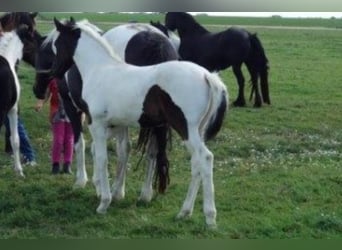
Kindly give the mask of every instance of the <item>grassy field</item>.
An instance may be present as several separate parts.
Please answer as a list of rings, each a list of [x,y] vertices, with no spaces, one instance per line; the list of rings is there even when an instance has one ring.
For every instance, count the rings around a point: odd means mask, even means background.
[[[302,238],[342,238],[342,91],[341,87],[342,71],[341,49],[342,45],[342,29],[300,29],[296,27],[341,27],[341,20],[271,18],[267,19],[235,18],[222,19],[202,17],[205,24],[242,25],[262,25],[248,28],[257,33],[263,44],[270,62],[270,88],[272,105],[255,110],[250,102],[246,108],[231,108],[225,120],[224,126],[216,139],[207,144],[215,156],[214,178],[218,229],[211,232],[205,228],[202,210],[202,195],[198,195],[192,219],[182,221],[175,220],[186,193],[190,178],[189,157],[175,133],[172,151],[168,154],[171,164],[171,184],[165,195],[157,195],[149,205],[140,205],[136,203],[144,175],[143,166],[135,169],[140,155],[133,150],[130,159],[131,168],[128,173],[125,200],[112,204],[106,216],[96,214],[95,210],[99,202],[91,182],[83,190],[73,190],[74,176],[51,176],[49,156],[51,138],[47,108],[38,115],[33,109],[35,99],[32,92],[32,86],[34,79],[33,70],[22,63],[19,74],[22,87],[21,114],[38,155],[38,167],[25,169],[26,179],[16,177],[12,168],[12,159],[3,152],[4,137],[1,131],[0,163],[0,238],[172,238],[189,239]],[[162,15],[105,15],[86,13],[87,18],[105,29],[112,27],[111,22],[162,20]],[[231,70],[220,72],[230,92],[231,101],[237,97],[237,86]],[[114,174],[115,164],[115,152],[110,144],[110,171]],[[51,24],[39,20],[38,29],[43,33],[52,28]],[[92,175],[92,160],[88,155],[87,162],[88,174]],[[293,26],[293,29],[267,28],[267,26]],[[58,14],[42,13],[46,20]],[[136,143],[136,131],[132,129],[132,144]],[[211,27],[211,31],[220,30],[220,27]],[[86,133],[87,141],[90,142],[90,134]],[[69,15],[59,13],[58,17]],[[247,87],[246,96],[250,93]],[[89,152],[89,142],[86,151]]]

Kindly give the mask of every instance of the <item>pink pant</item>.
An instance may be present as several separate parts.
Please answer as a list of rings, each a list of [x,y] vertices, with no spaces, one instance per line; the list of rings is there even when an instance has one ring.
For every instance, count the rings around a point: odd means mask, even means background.
[[[60,163],[62,153],[63,153],[64,159],[63,158],[63,163],[68,163],[69,165],[72,161],[73,155],[74,137],[72,127],[70,123],[69,122],[61,121],[57,121],[59,122],[54,122],[52,125],[53,138],[52,149],[52,163]]]

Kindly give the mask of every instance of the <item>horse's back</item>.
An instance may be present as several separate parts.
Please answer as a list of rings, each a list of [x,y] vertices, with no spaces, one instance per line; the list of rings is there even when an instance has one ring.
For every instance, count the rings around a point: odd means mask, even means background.
[[[127,44],[125,51],[125,61],[128,63],[140,66],[152,65],[166,61],[174,60],[178,60],[178,54],[171,43],[166,37],[159,34],[159,33],[148,31],[141,31],[132,37]]]
[[[113,48],[116,53],[122,58],[124,58],[125,54],[124,56],[125,49],[128,43],[133,36],[142,31],[149,31],[156,32],[160,34],[164,35],[163,33],[156,28],[148,24],[134,23],[128,23],[130,24],[125,24],[117,26],[113,28],[106,32],[103,36],[109,43]]]
[[[227,30],[215,33],[211,33],[209,32],[196,37],[190,37],[183,39],[180,48],[180,55],[183,60],[189,60],[198,64],[204,67],[210,71],[215,71],[224,69],[236,64],[239,64],[243,62],[247,59],[251,46],[249,38],[249,33],[243,29],[235,27],[232,27]]]

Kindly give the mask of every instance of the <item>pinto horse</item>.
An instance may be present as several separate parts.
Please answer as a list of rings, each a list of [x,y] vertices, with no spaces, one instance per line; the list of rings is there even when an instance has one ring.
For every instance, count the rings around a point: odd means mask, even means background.
[[[1,84],[0,99],[0,127],[1,127],[7,114],[9,120],[11,137],[10,138],[14,159],[14,169],[20,176],[24,176],[24,175],[20,160],[18,128],[18,104],[20,96],[20,85],[18,77],[16,73],[16,68],[17,62],[21,60],[26,47],[30,45],[32,47],[33,40],[32,36],[27,26],[24,25],[10,32],[4,32],[0,38],[0,80]]]
[[[232,103],[236,106],[246,106],[244,94],[244,77],[241,70],[242,63],[246,65],[251,77],[252,90],[255,94],[255,107],[260,107],[263,101],[268,104],[270,104],[268,81],[268,60],[262,45],[257,36],[241,28],[233,27],[218,33],[211,33],[198,23],[190,14],[183,12],[168,12],[165,17],[165,26],[172,31],[177,30],[181,41],[179,49],[179,53],[182,60],[186,60],[194,62],[206,68],[210,71],[220,71],[232,66],[233,71],[239,86],[238,98]],[[260,77],[260,83],[262,98],[259,92],[258,80]]]
[[[136,23],[132,24],[125,24],[117,26],[104,33],[103,36],[125,61],[131,64],[142,66],[143,65],[151,65],[165,61],[178,59],[178,54],[166,36],[153,26],[147,24]],[[71,122],[74,131],[77,168],[76,182],[75,186],[80,187],[84,187],[88,179],[85,167],[84,152],[84,143],[82,131],[81,112],[89,113],[87,104],[83,101],[81,96],[82,88],[82,79],[75,64],[67,73],[63,80],[59,81],[59,91],[62,97],[67,114]],[[153,193],[152,182],[155,169],[157,170],[155,177],[155,184],[158,184],[158,191],[164,193],[169,181],[168,166],[168,161],[166,153],[166,138],[169,128],[165,126],[160,126],[156,128],[149,128],[141,129],[139,136],[138,143],[139,148],[146,152],[147,162],[147,172],[145,181],[142,187],[141,194],[139,200],[149,202],[152,198]],[[50,70],[54,58],[54,54],[51,47],[52,43],[45,37],[41,37],[37,39],[39,45],[46,39],[43,46],[38,46],[36,61],[36,82],[33,89],[36,97],[40,99],[44,98],[50,75]],[[116,127],[117,150],[119,153],[117,173],[112,189],[112,196],[116,200],[124,199],[125,191],[124,185],[129,151],[130,150],[127,127]],[[96,26],[92,25],[88,22],[84,23],[91,27],[97,32],[102,33]],[[98,177],[94,174],[93,179],[94,184],[98,182]]]
[[[13,30],[19,27],[19,26],[26,25],[29,33],[31,34],[34,39],[28,39],[32,42],[29,42],[25,43],[25,48],[22,59],[29,64],[33,66],[34,66],[35,62],[35,57],[36,45],[34,41],[36,40],[37,32],[35,29],[36,24],[35,19],[38,13],[36,12],[32,13],[26,12],[10,12],[6,13],[0,17],[0,34],[1,36],[1,32],[8,32]]]
[[[190,62],[170,61],[155,65],[139,67],[125,63],[115,52],[106,40],[86,25],[72,22],[65,24],[53,19],[57,30],[52,36],[56,56],[52,68],[53,75],[62,78],[67,70],[75,63],[79,69],[83,82],[82,96],[88,104],[92,122],[89,126],[94,145],[93,157],[95,161],[95,170],[100,179],[98,190],[100,191],[101,202],[97,209],[97,213],[105,213],[111,202],[111,196],[108,177],[107,135],[110,130],[118,126],[155,127],[166,124],[173,128],[181,137],[191,155],[191,172],[192,176],[188,192],[182,208],[178,215],[179,218],[191,216],[199,187],[202,181],[203,187],[203,209],[208,227],[216,227],[216,212],[214,196],[213,171],[213,155],[205,145],[205,141],[215,136],[221,128],[227,106],[228,98],[226,87],[217,74],[212,74],[202,67]]]

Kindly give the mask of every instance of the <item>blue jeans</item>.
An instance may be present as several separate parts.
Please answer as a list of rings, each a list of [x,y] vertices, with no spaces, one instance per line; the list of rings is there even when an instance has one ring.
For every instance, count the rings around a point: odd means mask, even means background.
[[[32,147],[26,130],[20,118],[18,118],[18,131],[20,143],[20,151],[26,161],[35,161],[35,152]],[[6,142],[5,151],[10,153],[12,150],[10,140],[10,132],[9,121],[6,115],[5,124],[4,122],[6,130],[5,133],[5,138]]]

